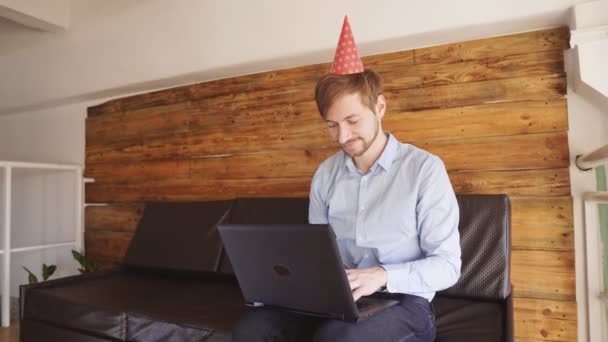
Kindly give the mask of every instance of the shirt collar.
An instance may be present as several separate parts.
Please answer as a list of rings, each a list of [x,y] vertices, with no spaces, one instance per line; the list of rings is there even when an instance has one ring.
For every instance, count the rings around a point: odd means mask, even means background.
[[[399,143],[395,137],[391,133],[387,133],[388,135],[388,140],[386,144],[384,149],[379,157],[369,170],[373,173],[379,164],[384,170],[388,172],[393,162],[396,157],[399,147]],[[361,171],[356,167],[352,158],[347,155],[342,151],[345,157],[345,166],[352,172],[356,172],[361,173]]]

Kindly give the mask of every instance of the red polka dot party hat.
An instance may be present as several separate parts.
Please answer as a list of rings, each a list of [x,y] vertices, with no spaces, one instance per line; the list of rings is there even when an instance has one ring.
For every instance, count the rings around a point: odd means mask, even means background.
[[[363,64],[359,56],[353,33],[348,20],[348,16],[345,16],[334,59],[330,71],[331,74],[343,75],[363,72]]]

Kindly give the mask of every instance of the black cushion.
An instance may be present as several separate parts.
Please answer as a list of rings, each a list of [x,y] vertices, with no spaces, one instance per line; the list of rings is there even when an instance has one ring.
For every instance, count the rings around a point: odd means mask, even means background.
[[[460,221],[459,226],[462,260],[461,277],[453,287],[438,293],[439,296],[444,295],[455,297],[462,297],[483,299],[504,300],[511,294],[510,273],[510,205],[509,198],[505,195],[457,195],[460,212]]]
[[[24,319],[38,321],[50,324],[122,341],[151,341],[155,340],[178,341],[197,341],[211,336],[222,339],[229,336],[233,325],[243,312],[245,306],[238,284],[230,278],[212,278],[183,275],[155,274],[130,270],[122,270],[89,277],[73,277],[69,280],[28,289],[24,309]]]
[[[125,265],[130,266],[178,270],[216,272],[219,266],[222,246],[216,225],[227,217],[232,201],[212,201],[210,202],[178,203],[151,203],[147,204],[135,234],[131,241],[124,260]]]
[[[500,342],[504,341],[505,320],[505,306],[503,302],[481,301],[443,297],[436,297],[432,303],[435,309],[437,330],[437,342]]]

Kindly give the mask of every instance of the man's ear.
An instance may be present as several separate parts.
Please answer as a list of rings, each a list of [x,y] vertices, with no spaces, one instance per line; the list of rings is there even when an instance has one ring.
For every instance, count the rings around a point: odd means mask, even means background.
[[[384,96],[385,95],[378,95],[377,101],[376,104],[376,115],[377,115],[379,119],[382,119],[386,111],[386,100]]]

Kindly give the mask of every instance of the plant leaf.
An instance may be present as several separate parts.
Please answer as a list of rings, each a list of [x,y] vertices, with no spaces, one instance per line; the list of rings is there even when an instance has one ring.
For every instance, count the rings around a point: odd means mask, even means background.
[[[28,282],[29,284],[33,284],[38,283],[38,279],[34,273],[29,270],[29,269],[24,266],[22,266],[26,271],[28,274]]]
[[[49,266],[45,264],[43,264],[42,270],[43,280],[45,280],[45,281],[55,272],[56,268],[56,266],[55,265],[51,265]]]

